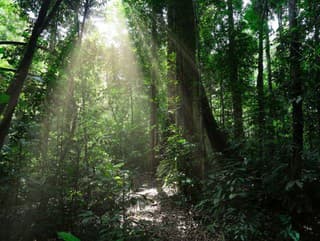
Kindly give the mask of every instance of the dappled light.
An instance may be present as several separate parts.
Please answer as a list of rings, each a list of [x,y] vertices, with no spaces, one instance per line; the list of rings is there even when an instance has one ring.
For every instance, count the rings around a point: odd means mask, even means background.
[[[291,241],[320,241],[320,168],[320,90],[319,85],[320,39],[319,2],[306,0],[224,0],[218,1],[164,0],[0,0],[0,241]]]

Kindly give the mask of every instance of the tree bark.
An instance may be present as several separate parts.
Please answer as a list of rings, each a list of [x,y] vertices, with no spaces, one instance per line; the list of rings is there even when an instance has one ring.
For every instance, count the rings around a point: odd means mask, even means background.
[[[241,88],[241,84],[239,80],[238,69],[238,63],[236,49],[236,33],[235,31],[233,1],[231,0],[227,0],[228,22],[228,32],[229,44],[228,48],[229,68],[230,73],[229,74],[229,79],[231,87],[232,101],[233,109],[234,131],[234,136],[236,140],[240,141],[244,138],[243,119],[242,99]]]
[[[273,93],[272,80],[272,67],[271,58],[270,41],[270,31],[268,22],[269,18],[269,7],[268,0],[266,0],[266,10],[265,8],[266,14],[266,32],[265,30],[266,38],[266,49],[265,49],[267,65],[268,79],[268,87],[270,95],[274,94]]]
[[[4,144],[4,142],[9,130],[11,121],[16,107],[17,106],[19,97],[21,92],[30,67],[31,66],[33,57],[37,48],[37,41],[45,27],[48,25],[50,20],[54,15],[62,1],[57,0],[50,12],[50,0],[45,0],[42,4],[30,38],[28,43],[23,57],[20,63],[16,73],[13,80],[9,86],[6,94],[10,96],[9,101],[6,107],[2,109],[1,113],[3,117],[0,124],[0,151]]]
[[[156,158],[156,147],[158,143],[158,102],[157,97],[158,99],[157,88],[157,62],[156,64],[157,56],[157,51],[158,46],[157,35],[157,11],[155,6],[152,6],[152,44],[151,51],[152,55],[151,64],[151,74],[150,97],[150,149],[151,147],[150,154],[151,168],[152,172],[155,172],[158,165]]]
[[[175,67],[176,59],[176,53],[174,40],[175,26],[175,10],[174,5],[171,0],[170,2],[169,0],[168,7],[168,26],[167,41],[168,51],[167,56],[168,66],[167,75],[168,83],[167,87],[168,101],[168,127],[173,124],[177,123],[178,122],[177,113],[177,90],[176,69],[176,65]]]
[[[300,178],[302,169],[303,135],[303,94],[301,74],[300,51],[301,46],[300,39],[300,32],[298,22],[298,15],[297,0],[289,0],[289,29],[291,37],[290,44],[290,71],[291,85],[292,105],[293,109],[292,112],[293,124],[292,122],[293,137],[292,141],[293,147],[293,155],[291,159],[289,164],[290,172],[290,179],[296,179]]]
[[[264,26],[265,22],[264,9],[264,5],[263,1],[259,0],[258,3],[259,24],[258,35],[258,66],[257,87],[257,91],[258,113],[258,128],[259,156],[261,160],[263,157],[263,151],[265,132],[265,119],[264,88],[264,66],[263,62],[264,38]]]
[[[179,91],[181,92],[180,109],[182,124],[184,128],[185,134],[188,138],[188,139],[192,141],[192,137],[196,134],[194,119],[194,107],[193,102],[195,97],[194,94],[194,90],[199,80],[196,64],[196,42],[195,37],[196,35],[195,18],[192,0],[183,1],[181,0],[176,0],[175,3],[176,14],[175,25],[176,23],[175,35],[177,44],[175,45],[176,53],[176,76],[178,81]]]
[[[184,121],[188,132],[192,135],[198,133],[196,122],[199,122],[199,115],[201,115],[201,123],[210,142],[212,149],[219,152],[228,153],[230,150],[226,137],[219,128],[212,112],[203,84],[201,83],[199,71],[196,62],[196,27],[194,7],[192,0],[184,1],[186,0],[175,0],[175,4],[174,8],[176,12],[175,31],[178,45],[175,45],[177,59],[176,63],[177,69],[177,77],[178,83],[181,89],[182,97],[182,103],[184,115]],[[199,109],[194,108],[194,100],[197,100]],[[198,88],[198,97],[195,93],[194,88]],[[194,115],[195,112],[198,115]]]
[[[320,135],[320,81],[320,65],[319,67],[320,61],[320,55],[317,50],[316,52],[315,61],[316,66],[315,67],[315,74],[314,79],[315,77],[315,83],[317,83],[317,89],[316,87],[317,95],[317,107],[316,105],[317,111],[317,119],[318,133],[316,134]],[[320,39],[320,19],[319,12],[320,8],[319,4],[315,6],[315,33],[314,37],[315,47],[316,50],[319,49]]]

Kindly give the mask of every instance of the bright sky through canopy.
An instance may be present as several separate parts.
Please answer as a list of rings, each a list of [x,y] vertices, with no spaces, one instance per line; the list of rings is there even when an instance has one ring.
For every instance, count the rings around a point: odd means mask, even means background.
[[[118,46],[117,39],[124,37],[128,39],[128,29],[126,23],[126,19],[122,5],[122,1],[118,0],[109,0],[105,8],[105,11],[94,15],[91,19],[92,23],[97,29],[99,33],[105,40],[107,45],[111,45]]]

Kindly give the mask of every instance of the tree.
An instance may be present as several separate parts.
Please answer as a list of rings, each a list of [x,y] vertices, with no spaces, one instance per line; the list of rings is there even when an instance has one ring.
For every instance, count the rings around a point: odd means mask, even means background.
[[[265,4],[266,4],[264,0],[256,1],[256,8],[258,19],[258,66],[257,87],[257,91],[258,113],[258,127],[259,149],[259,155],[261,160],[263,156],[263,151],[265,132],[265,109],[264,98],[265,100],[264,91],[264,60],[263,62],[264,54],[264,47],[265,25],[266,8]]]
[[[297,0],[289,0],[289,20],[290,42],[290,69],[291,89],[292,113],[292,125],[293,137],[292,141],[293,149],[293,155],[291,159],[289,164],[290,170],[290,177],[293,179],[298,179],[301,175],[302,168],[303,164],[302,162],[303,142],[303,100],[302,79],[301,72],[301,62],[300,58],[301,42],[300,32],[298,20],[298,11]]]
[[[32,63],[32,60],[36,50],[37,46],[37,42],[40,36],[43,31],[48,25],[50,21],[54,16],[58,10],[62,0],[57,0],[53,2],[48,0],[44,0],[42,4],[39,12],[38,17],[34,25],[29,41],[27,45],[22,59],[20,63],[14,78],[7,90],[6,95],[9,96],[9,99],[6,107],[0,109],[2,117],[0,125],[0,151],[4,144],[5,138],[8,133],[13,114],[18,102],[19,97],[24,83],[28,74],[29,69]]]
[[[242,101],[241,84],[239,80],[239,62],[237,58],[236,45],[237,45],[236,40],[236,33],[234,19],[234,11],[233,0],[227,0],[228,22],[228,39],[229,43],[228,48],[228,55],[229,61],[228,59],[229,69],[229,79],[231,88],[232,96],[233,111],[234,127],[234,136],[237,140],[241,141],[244,136],[243,125],[243,112]]]
[[[150,77],[151,75],[150,96],[151,105],[150,118],[150,123],[151,131],[150,129],[151,141],[151,162],[152,170],[155,171],[158,165],[156,158],[156,148],[158,144],[159,140],[158,131],[159,133],[158,114],[159,105],[158,100],[158,92],[157,87],[159,74],[157,72],[157,64],[158,54],[157,56],[158,48],[158,41],[157,26],[158,14],[159,10],[155,4],[153,4],[152,9],[152,22],[151,31],[152,39],[151,37],[152,42],[151,53],[152,58],[151,61],[151,72]]]
[[[197,35],[196,30],[195,11],[194,6],[191,0],[187,2],[180,0],[175,0],[173,3],[173,10],[175,14],[174,33],[176,37],[176,43],[175,47],[176,55],[176,76],[181,92],[181,105],[183,116],[184,127],[186,128],[188,135],[199,135],[199,121],[201,121],[210,142],[212,149],[216,151],[226,153],[230,149],[225,136],[220,130],[214,117],[204,88],[201,82],[198,68],[196,64],[196,55],[197,47],[196,43]]]

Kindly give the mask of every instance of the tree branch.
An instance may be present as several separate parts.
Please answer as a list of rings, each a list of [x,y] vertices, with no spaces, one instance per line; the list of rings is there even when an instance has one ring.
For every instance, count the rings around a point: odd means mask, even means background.
[[[17,70],[12,68],[0,67],[0,72],[8,72],[17,73]],[[29,73],[28,74],[29,77],[34,77],[41,78],[41,76],[35,74]]]
[[[28,43],[23,42],[15,41],[0,41],[0,45],[19,45],[24,46]]]
[[[21,46],[25,46],[28,44],[25,42],[14,41],[10,41],[2,40],[4,41],[0,41],[0,45],[12,45]],[[43,46],[38,46],[38,48],[46,51],[50,51],[49,49]]]

